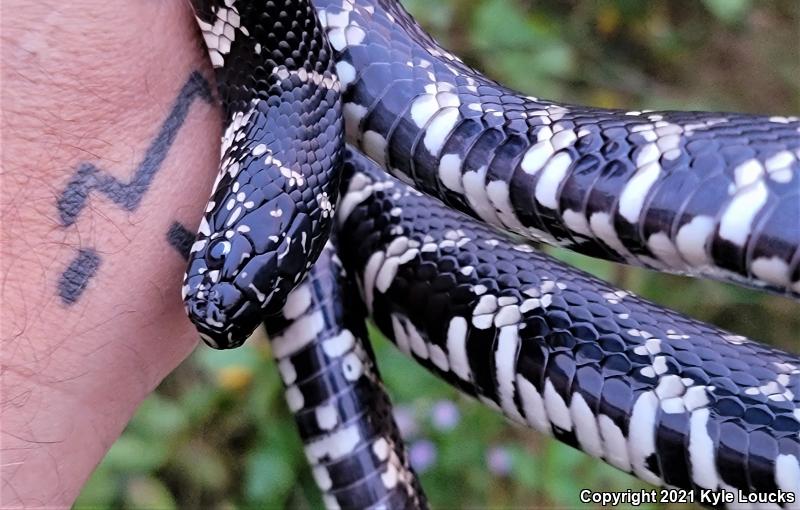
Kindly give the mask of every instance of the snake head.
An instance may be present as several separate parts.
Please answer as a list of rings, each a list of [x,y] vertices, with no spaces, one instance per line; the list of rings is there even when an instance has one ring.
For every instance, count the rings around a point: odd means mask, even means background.
[[[183,294],[187,314],[209,346],[221,349],[237,347],[250,335],[266,316],[279,312],[288,294],[305,274],[322,246],[329,230],[329,219],[314,197],[323,195],[316,181],[310,183],[294,169],[301,165],[283,162],[268,149],[263,137],[242,137],[239,145],[232,136],[223,142],[223,155],[220,173],[199,228],[197,239],[191,249],[188,268],[184,279]],[[244,122],[233,121],[234,127]]]

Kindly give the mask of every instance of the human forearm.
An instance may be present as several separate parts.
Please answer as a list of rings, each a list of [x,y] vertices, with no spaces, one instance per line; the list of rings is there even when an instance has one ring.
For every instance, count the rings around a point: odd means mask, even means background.
[[[116,438],[139,403],[191,350],[197,339],[183,312],[179,290],[184,261],[167,239],[177,221],[193,231],[218,163],[218,113],[209,96],[205,56],[196,37],[191,10],[186,2],[86,2],[66,4],[50,1],[37,3],[7,2],[2,23],[3,78],[2,203],[2,402],[3,506],[69,506],[92,469]]]

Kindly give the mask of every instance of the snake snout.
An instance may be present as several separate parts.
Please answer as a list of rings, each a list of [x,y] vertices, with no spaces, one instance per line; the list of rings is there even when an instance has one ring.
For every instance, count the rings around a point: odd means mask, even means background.
[[[244,295],[232,284],[224,282],[212,286],[204,291],[197,290],[186,298],[185,303],[187,314],[192,322],[198,329],[204,342],[214,349],[225,349],[239,347],[258,325],[259,316],[248,303]]]

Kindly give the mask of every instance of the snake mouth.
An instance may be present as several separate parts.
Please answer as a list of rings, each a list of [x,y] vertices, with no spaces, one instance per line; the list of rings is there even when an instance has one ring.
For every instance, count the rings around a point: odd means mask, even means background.
[[[260,323],[261,315],[256,307],[246,300],[239,290],[233,285],[229,283],[219,283],[201,291],[197,288],[185,298],[184,303],[188,317],[198,330],[203,341],[209,346],[215,349],[228,349],[240,346],[253,332]]]

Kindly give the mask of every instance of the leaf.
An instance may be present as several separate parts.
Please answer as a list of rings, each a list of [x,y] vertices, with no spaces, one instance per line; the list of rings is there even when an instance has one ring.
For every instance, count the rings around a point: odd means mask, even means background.
[[[580,504],[578,496],[586,481],[581,478],[574,476],[578,471],[578,467],[586,460],[585,454],[574,448],[551,439],[548,443],[547,454],[547,477],[549,481],[544,487],[549,497],[560,506],[574,507]]]
[[[472,18],[471,36],[473,45],[480,52],[483,68],[494,77],[502,77],[504,84],[523,91],[534,93],[539,97],[553,95],[558,89],[552,85],[552,77],[567,77],[574,68],[574,59],[572,50],[560,37],[557,26],[548,19],[530,16],[514,2],[491,0],[482,4]]]
[[[146,473],[151,472],[160,467],[166,462],[167,454],[166,441],[154,439],[145,440],[130,434],[124,434],[113,445],[106,456],[105,460],[110,468],[123,472],[138,473]]]
[[[118,482],[108,465],[108,463],[104,461],[94,472],[82,489],[79,496],[74,504],[73,508],[77,510],[105,508],[111,508],[118,493]]]
[[[139,477],[131,479],[127,486],[126,507],[132,509],[151,510],[149,509],[169,510],[177,507],[175,500],[166,485],[154,478],[150,477]]]
[[[210,387],[207,385],[202,385],[198,380],[198,385],[190,389],[180,397],[180,406],[186,414],[188,422],[193,423],[203,422],[207,420],[209,415],[213,414],[217,407],[216,401],[221,393],[221,390]]]
[[[175,455],[173,466],[190,478],[195,485],[212,490],[223,491],[229,486],[231,477],[229,468],[226,464],[219,449],[213,448],[207,443],[198,440],[183,445]]]
[[[296,477],[291,464],[282,456],[270,450],[260,450],[249,456],[246,462],[246,468],[244,486],[246,496],[249,501],[267,506],[274,504],[281,505],[294,485]]]
[[[264,435],[264,439],[261,443],[261,450],[273,452],[286,459],[292,459],[295,455],[299,456],[298,463],[304,463],[305,459],[302,453],[302,445],[296,425],[293,419],[287,414],[285,420],[275,422],[267,429]]]
[[[187,417],[185,411],[174,401],[155,393],[153,393],[143,402],[129,426],[129,430],[134,430],[143,436],[170,436],[181,432],[187,425]]]
[[[445,32],[449,25],[453,16],[453,7],[444,2],[431,2],[427,0],[410,0],[403,2],[403,5],[418,21],[421,25],[426,26],[431,32]]]
[[[731,24],[741,23],[745,19],[751,8],[752,0],[703,0],[704,5],[713,15],[722,21]]]
[[[514,480],[526,487],[533,490],[544,490],[547,488],[542,484],[543,480],[541,472],[541,462],[520,448],[516,447],[510,448],[512,460],[512,471]]]

